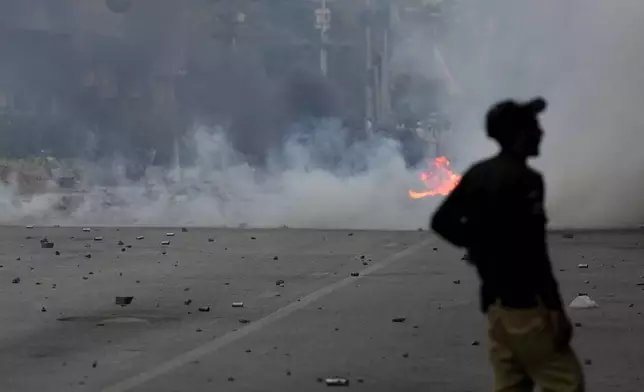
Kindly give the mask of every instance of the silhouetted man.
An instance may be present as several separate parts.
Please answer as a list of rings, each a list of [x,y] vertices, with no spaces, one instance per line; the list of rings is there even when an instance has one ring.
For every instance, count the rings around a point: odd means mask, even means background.
[[[536,384],[547,392],[580,392],[584,390],[583,374],[577,358],[570,346],[572,328],[563,308],[557,283],[553,275],[546,242],[546,214],[544,208],[544,183],[541,175],[527,165],[527,158],[538,156],[543,132],[536,116],[547,108],[545,100],[538,98],[526,103],[504,101],[492,106],[486,117],[487,135],[499,143],[501,150],[498,155],[475,164],[464,174],[460,182],[435,213],[430,228],[453,244],[467,249],[470,262],[476,267],[481,281],[481,309],[489,317],[490,358],[495,372],[495,391],[500,392],[531,392]]]

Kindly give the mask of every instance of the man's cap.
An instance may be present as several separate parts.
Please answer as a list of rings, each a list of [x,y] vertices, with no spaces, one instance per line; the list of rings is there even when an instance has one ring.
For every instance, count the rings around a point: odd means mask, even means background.
[[[537,97],[529,101],[521,102],[513,100],[505,100],[497,103],[490,108],[486,116],[486,128],[488,136],[498,141],[504,141],[515,135],[515,132],[520,131],[523,126],[534,122],[539,114],[545,111],[547,107],[547,103],[545,99],[541,97]]]

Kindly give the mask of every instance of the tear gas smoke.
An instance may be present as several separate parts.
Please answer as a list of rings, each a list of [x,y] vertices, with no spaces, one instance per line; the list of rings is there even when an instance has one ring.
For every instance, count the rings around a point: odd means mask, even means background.
[[[644,159],[644,122],[639,105],[644,101],[644,48],[638,42],[644,19],[644,7],[639,0],[589,0],[463,2],[459,24],[448,26],[438,45],[450,74],[461,92],[451,104],[453,131],[449,138],[449,156],[455,170],[464,169],[468,163],[495,151],[493,144],[485,139],[481,126],[485,110],[496,100],[508,97],[526,98],[541,94],[550,101],[549,110],[544,116],[545,139],[542,158],[535,163],[543,169],[548,185],[549,216],[554,226],[613,227],[640,224],[644,219],[643,185]],[[426,226],[428,215],[439,199],[410,200],[406,191],[419,185],[417,173],[406,168],[396,143],[384,137],[356,143],[336,120],[316,120],[312,126],[299,125],[289,130],[281,143],[273,130],[262,129],[261,121],[253,121],[255,138],[246,130],[243,141],[264,140],[270,131],[271,140],[265,142],[266,164],[257,168],[230,142],[241,137],[229,128],[196,127],[182,144],[180,163],[169,170],[149,168],[142,179],[136,182],[126,179],[123,158],[84,167],[86,179],[109,178],[113,185],[107,188],[91,182],[85,184],[88,190],[75,210],[63,214],[51,208],[61,199],[57,194],[42,194],[23,201],[14,185],[0,187],[0,221],[4,223],[33,222],[62,224],[113,225],[181,225],[336,228],[413,229]],[[424,69],[435,62],[428,59],[434,50],[428,29],[410,25],[401,28],[417,31],[415,41],[400,45],[393,62],[394,68]],[[261,102],[257,106],[265,112],[272,102]],[[426,70],[430,78],[437,70]]]
[[[466,129],[480,129],[485,111],[493,101],[509,97],[527,98],[543,94],[549,101],[548,111],[542,116],[545,134],[541,158],[534,163],[545,173],[550,226],[589,228],[631,227],[644,223],[644,168],[644,119],[641,108],[644,98],[644,78],[641,70],[644,65],[644,49],[639,38],[644,27],[644,4],[638,0],[602,1],[551,0],[547,1],[507,1],[485,2],[485,10],[474,11],[462,21],[477,30],[478,40],[467,40],[465,27],[451,30],[445,50],[452,70],[464,91],[464,101],[460,107],[460,126]],[[452,142],[454,156],[461,162],[481,158],[495,149],[481,131],[455,133]]]
[[[406,191],[417,180],[414,172],[408,171],[395,143],[385,138],[350,144],[345,131],[336,120],[316,121],[316,126],[306,132],[298,130],[287,139],[281,149],[273,151],[265,168],[255,168],[246,163],[242,155],[232,148],[222,129],[197,128],[185,145],[192,155],[183,159],[193,162],[185,167],[175,167],[167,171],[149,169],[142,181],[130,182],[124,176],[123,163],[116,160],[112,166],[104,165],[88,168],[85,177],[91,179],[111,177],[116,184],[108,188],[85,184],[90,191],[82,195],[82,202],[71,212],[57,212],[54,207],[61,196],[54,194],[39,195],[21,203],[14,187],[3,187],[0,196],[2,219],[6,222],[26,221],[72,225],[168,225],[276,227],[383,229],[406,229],[426,226],[428,204],[410,200]]]

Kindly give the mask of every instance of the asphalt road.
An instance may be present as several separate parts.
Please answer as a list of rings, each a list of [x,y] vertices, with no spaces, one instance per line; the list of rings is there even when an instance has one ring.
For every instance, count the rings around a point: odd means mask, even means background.
[[[337,376],[351,381],[346,389],[369,391],[483,391],[491,389],[484,318],[478,311],[478,285],[475,272],[460,260],[461,253],[424,232],[397,232],[273,230],[174,229],[102,228],[84,232],[79,228],[4,228],[0,231],[0,391],[104,391],[108,392],[235,391],[316,391],[328,388],[320,379]],[[585,232],[566,239],[560,234],[551,234],[551,252],[565,301],[570,302],[578,292],[587,292],[601,308],[569,311],[574,322],[580,323],[573,342],[585,364],[589,391],[644,391],[644,232]],[[115,296],[134,296],[133,302],[124,308],[115,304]],[[46,237],[55,244],[53,249],[41,249],[39,240]],[[589,264],[587,269],[577,269],[579,263]],[[233,302],[243,302],[243,308],[233,307]],[[404,316],[405,322],[391,321]]]

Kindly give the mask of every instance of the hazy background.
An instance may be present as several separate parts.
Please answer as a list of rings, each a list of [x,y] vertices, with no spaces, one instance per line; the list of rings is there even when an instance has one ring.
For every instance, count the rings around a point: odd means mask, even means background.
[[[238,47],[213,37],[228,36],[227,24],[214,19],[200,7],[220,7],[216,14],[227,20],[241,12],[224,1],[197,1],[187,12],[179,1],[156,0],[152,8],[143,7],[148,0],[139,0],[126,15],[104,12],[97,0],[95,8],[69,0],[0,0],[0,20],[6,48],[11,46],[10,26],[28,26],[74,32],[74,48],[85,48],[86,57],[66,55],[48,39],[43,46],[49,49],[0,61],[0,80],[11,81],[13,90],[39,91],[41,96],[65,97],[51,111],[57,125],[45,132],[2,133],[4,156],[28,155],[45,144],[53,155],[82,159],[86,194],[77,211],[63,214],[51,209],[60,196],[45,193],[20,202],[14,185],[0,186],[0,219],[1,223],[125,224],[402,229],[426,228],[427,218],[440,199],[409,200],[407,189],[422,188],[415,169],[407,169],[396,141],[383,137],[366,137],[361,129],[360,89],[362,64],[354,50],[343,48],[329,54],[331,78],[322,78],[310,64],[315,62],[316,47],[305,43],[317,34],[310,26],[311,6],[294,7],[295,1],[239,1],[246,18],[261,17],[261,26],[239,28]],[[463,170],[473,161],[494,152],[494,145],[485,139],[481,125],[486,108],[496,100],[507,97],[528,98],[541,94],[551,102],[544,120],[546,135],[542,157],[534,163],[546,173],[550,219],[554,226],[597,227],[633,226],[644,222],[644,204],[640,195],[644,166],[644,131],[640,105],[644,103],[644,45],[639,38],[644,20],[644,5],[635,0],[607,2],[601,0],[487,1],[462,0],[453,19],[438,32],[414,23],[397,27],[407,32],[405,42],[397,42],[392,61],[394,72],[411,68],[431,76],[445,73],[432,67],[435,42],[459,91],[448,106],[454,126],[449,139],[449,156],[456,170]],[[174,91],[172,112],[164,101],[105,106],[84,90],[72,94],[70,83],[100,60],[119,70],[133,98],[138,97],[137,81],[154,79],[155,97],[165,97],[166,79],[186,72],[184,87]],[[302,47],[294,57],[273,44],[269,58],[259,56],[253,46],[242,44],[264,37]],[[99,96],[113,94],[109,77],[94,76]],[[338,29],[350,32],[356,20],[336,14]],[[145,162],[153,164],[145,172],[137,171]],[[25,68],[38,77],[25,77]]]

